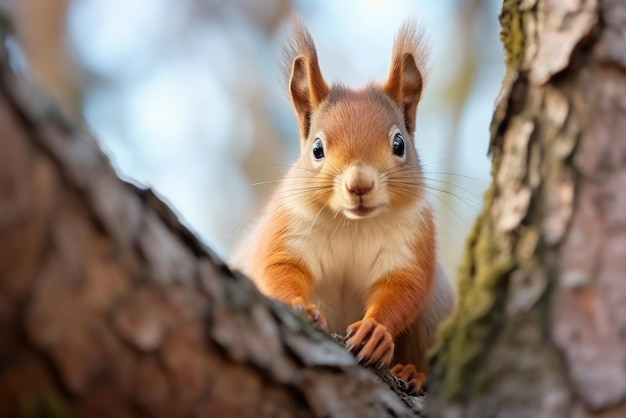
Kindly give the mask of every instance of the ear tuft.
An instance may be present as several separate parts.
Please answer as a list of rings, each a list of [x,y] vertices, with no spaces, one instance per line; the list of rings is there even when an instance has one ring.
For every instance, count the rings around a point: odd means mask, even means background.
[[[298,121],[299,128],[303,140],[307,137],[310,130],[310,121],[312,108],[311,104],[310,89],[307,65],[305,56],[300,55],[294,58],[292,66],[291,73],[289,80],[289,90],[291,101],[295,111]]]
[[[412,135],[415,129],[415,121],[417,108],[427,76],[429,46],[428,48],[423,31],[417,28],[413,21],[407,21],[402,25],[394,43],[390,68],[388,78],[382,87],[388,96],[402,109],[407,131]]]
[[[291,101],[297,116],[302,141],[308,137],[310,128],[310,119],[313,111],[321,104],[328,94],[329,88],[322,75],[319,65],[315,44],[310,34],[299,17],[293,16],[288,23],[286,29],[289,34],[283,49],[283,73],[288,83]]]

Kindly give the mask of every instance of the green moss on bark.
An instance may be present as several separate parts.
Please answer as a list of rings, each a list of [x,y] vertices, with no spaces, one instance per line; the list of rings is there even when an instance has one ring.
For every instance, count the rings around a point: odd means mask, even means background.
[[[487,190],[484,197],[484,206],[475,223],[467,241],[465,254],[461,264],[458,286],[459,300],[458,311],[440,326],[437,343],[431,352],[431,357],[437,361],[434,370],[435,378],[443,382],[443,388],[447,397],[451,399],[457,398],[470,378],[471,364],[484,350],[488,340],[488,334],[491,329],[488,316],[496,300],[500,281],[514,266],[512,255],[501,250],[498,245],[492,221],[489,217],[494,198],[494,187],[493,183]],[[445,364],[445,370],[441,367]]]
[[[518,68],[522,62],[525,42],[525,38],[522,27],[522,14],[519,9],[518,0],[504,0],[499,18],[500,18],[501,27],[500,38],[505,49],[505,62],[508,69]]]

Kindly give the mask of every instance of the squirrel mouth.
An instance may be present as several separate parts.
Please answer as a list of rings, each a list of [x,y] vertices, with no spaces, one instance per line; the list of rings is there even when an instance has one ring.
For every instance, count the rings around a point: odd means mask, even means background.
[[[359,205],[353,208],[347,209],[347,212],[356,217],[359,218],[365,217],[369,215],[374,212],[377,208],[376,206],[371,207],[363,205]]]

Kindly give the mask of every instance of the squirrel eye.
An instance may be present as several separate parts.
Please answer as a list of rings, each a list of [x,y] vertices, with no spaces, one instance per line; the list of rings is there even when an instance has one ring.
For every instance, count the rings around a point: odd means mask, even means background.
[[[318,161],[324,158],[324,151],[323,144],[320,138],[316,138],[312,149],[314,158]]]
[[[394,138],[393,141],[392,145],[393,149],[393,152],[396,156],[403,157],[405,153],[405,141],[401,134],[397,133]]]

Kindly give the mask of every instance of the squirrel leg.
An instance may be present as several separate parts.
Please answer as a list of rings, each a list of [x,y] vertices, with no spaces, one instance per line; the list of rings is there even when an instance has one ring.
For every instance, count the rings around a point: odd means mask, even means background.
[[[416,274],[414,269],[407,268],[393,271],[380,278],[370,289],[365,314],[362,319],[349,325],[347,331],[346,348],[355,354],[360,362],[366,365],[382,365],[389,366],[393,357],[395,348],[394,339],[412,322],[426,302],[431,285],[428,279],[420,280],[415,279]]]
[[[312,278],[309,270],[305,265],[292,258],[286,257],[284,253],[278,252],[273,257],[270,264],[261,269],[263,273],[262,279],[255,282],[263,294],[281,301],[289,305],[293,308],[302,313],[317,327],[326,331],[327,325],[327,321],[315,304],[309,304],[309,296],[311,292]]]

